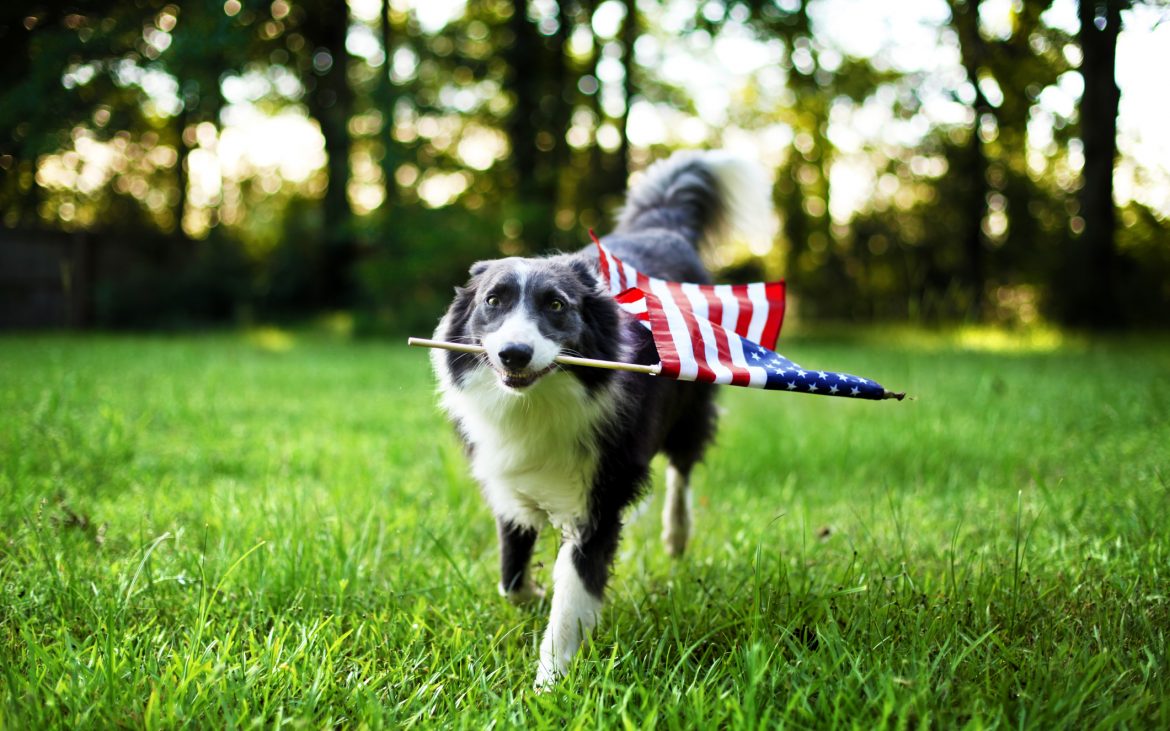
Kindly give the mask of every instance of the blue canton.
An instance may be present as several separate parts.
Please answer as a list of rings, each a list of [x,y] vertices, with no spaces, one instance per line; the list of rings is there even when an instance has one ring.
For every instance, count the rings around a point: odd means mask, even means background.
[[[879,400],[885,398],[885,388],[876,382],[849,374],[817,370],[807,370],[781,355],[749,341],[742,340],[747,363],[751,366],[764,368],[767,374],[765,389],[784,390],[836,396]]]

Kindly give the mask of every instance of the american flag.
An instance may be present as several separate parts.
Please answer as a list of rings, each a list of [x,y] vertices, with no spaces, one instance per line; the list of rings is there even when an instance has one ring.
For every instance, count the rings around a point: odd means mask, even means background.
[[[679,283],[647,276],[621,260],[601,244],[594,233],[589,231],[599,250],[601,272],[607,282],[611,294],[616,297],[626,290],[635,289],[678,303],[682,310],[693,313],[699,319],[718,323],[725,329],[770,349],[775,348],[784,317],[786,291],[784,282],[755,283],[743,285],[707,285],[691,283]],[[648,324],[648,315],[644,312],[634,315]]]
[[[752,299],[750,293],[773,285],[756,284],[739,286],[683,284],[647,277],[620,261],[594,237],[600,252],[601,270],[619,305],[651,330],[661,363],[660,376],[681,380],[875,400],[904,397],[887,390],[877,382],[851,374],[806,368],[773,351],[785,308],[783,284],[779,282],[778,297]],[[726,293],[737,290],[748,295],[747,303]],[[739,316],[746,305],[753,308],[746,319]],[[768,339],[769,348],[753,338],[752,334]]]

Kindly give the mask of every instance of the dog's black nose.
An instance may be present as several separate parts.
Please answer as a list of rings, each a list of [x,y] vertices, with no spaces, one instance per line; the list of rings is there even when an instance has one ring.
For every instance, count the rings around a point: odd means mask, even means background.
[[[505,368],[515,371],[524,368],[531,360],[533,353],[533,348],[529,345],[517,343],[509,343],[499,351],[499,358]]]

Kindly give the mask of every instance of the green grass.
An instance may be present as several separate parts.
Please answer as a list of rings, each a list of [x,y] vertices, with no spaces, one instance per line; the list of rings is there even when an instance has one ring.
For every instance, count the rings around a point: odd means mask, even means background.
[[[494,524],[470,480],[457,442],[436,411],[425,353],[390,344],[265,334],[176,337],[5,337],[0,344],[0,728],[398,725],[712,728],[787,725],[794,727],[1170,727],[1170,579],[1170,341],[1112,341],[997,353],[959,348],[963,339],[923,336],[791,342],[784,352],[803,363],[858,372],[914,393],[916,401],[868,403],[776,393],[725,390],[721,439],[695,478],[697,535],[685,560],[671,562],[657,540],[660,490],[628,525],[600,629],[557,692],[538,696],[530,691],[545,608],[514,609],[496,596]],[[547,584],[556,538],[545,534],[539,547],[537,577]]]

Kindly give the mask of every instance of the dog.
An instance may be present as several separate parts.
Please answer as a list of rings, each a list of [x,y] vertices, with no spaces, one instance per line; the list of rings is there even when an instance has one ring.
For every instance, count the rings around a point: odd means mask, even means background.
[[[651,459],[661,451],[668,459],[662,538],[669,554],[682,555],[690,533],[689,478],[716,433],[715,387],[625,372],[556,364],[555,358],[562,354],[646,364],[659,362],[649,330],[621,310],[600,279],[598,251],[592,245],[577,252],[536,258],[507,258],[476,263],[434,332],[435,339],[483,345],[483,355],[432,350],[441,403],[464,443],[472,471],[496,519],[500,554],[499,594],[517,603],[545,596],[532,580],[528,568],[540,529],[549,524],[563,537],[552,573],[551,614],[541,643],[535,683],[538,690],[550,688],[567,670],[576,651],[596,624],[621,531],[623,511],[641,496],[648,481]],[[678,153],[651,166],[629,191],[614,232],[602,241],[616,256],[649,276],[684,282],[711,283],[698,251],[738,228],[748,234],[763,230],[772,214],[769,187],[760,168],[718,151]]]

